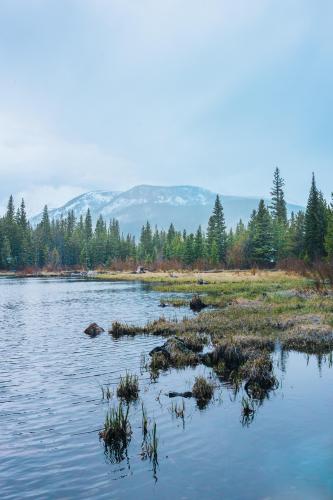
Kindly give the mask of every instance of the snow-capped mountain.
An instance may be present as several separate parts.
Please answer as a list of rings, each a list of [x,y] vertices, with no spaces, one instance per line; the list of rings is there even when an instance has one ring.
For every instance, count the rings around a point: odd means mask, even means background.
[[[199,187],[189,186],[174,186],[168,187],[141,185],[124,192],[106,191],[92,191],[81,195],[71,200],[61,207],[49,211],[50,218],[58,219],[67,215],[68,211],[73,210],[76,217],[86,213],[89,207],[94,223],[101,214],[107,220],[114,218],[118,219],[123,232],[138,235],[143,224],[148,220],[152,225],[167,229],[172,221],[179,230],[184,228],[188,231],[195,231],[200,224],[205,229],[215,201],[216,193]],[[234,227],[240,219],[247,223],[253,209],[257,208],[259,202],[258,198],[221,195],[227,226]],[[288,205],[289,212],[299,210],[303,207],[295,205]],[[31,219],[33,226],[41,220],[41,213]]]
[[[59,219],[66,216],[69,211],[74,211],[75,216],[79,218],[81,214],[85,214],[89,207],[93,219],[96,220],[104,206],[108,204],[121,193],[114,191],[91,191],[78,196],[69,201],[64,205],[62,207],[49,210],[50,218]],[[35,224],[39,222],[41,218],[41,214],[39,214],[31,218],[31,222]]]

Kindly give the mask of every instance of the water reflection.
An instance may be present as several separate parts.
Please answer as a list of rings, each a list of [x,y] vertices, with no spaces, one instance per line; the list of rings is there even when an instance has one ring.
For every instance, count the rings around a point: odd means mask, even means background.
[[[159,337],[143,336],[115,340],[105,332],[93,340],[81,332],[93,320],[107,329],[116,320],[139,325],[159,317],[161,296],[138,284],[114,284],[53,280],[11,280],[4,284],[0,279],[0,338],[2,350],[0,369],[0,452],[1,456],[0,483],[2,498],[155,498],[312,498],[321,499],[333,497],[332,465],[333,461],[331,415],[333,404],[331,387],[333,382],[332,352],[316,356],[276,349],[270,353],[273,374],[278,382],[262,392],[246,386],[243,374],[222,366],[198,365],[181,369],[169,368],[153,375],[149,369],[149,351],[164,343]],[[127,370],[139,377],[139,402],[129,404],[130,436],[115,449],[98,437],[103,430],[106,416],[110,408],[118,408],[117,385]],[[209,405],[200,411],[194,398],[168,397],[169,392],[190,392],[198,375],[215,383],[215,393]],[[166,307],[162,312],[170,318],[190,313],[186,308],[174,309]],[[256,443],[260,443],[260,452],[252,459]],[[142,401],[147,422],[144,426]]]

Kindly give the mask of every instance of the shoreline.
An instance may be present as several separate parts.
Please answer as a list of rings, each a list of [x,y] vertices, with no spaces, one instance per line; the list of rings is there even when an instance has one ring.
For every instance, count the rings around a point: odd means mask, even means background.
[[[139,273],[131,271],[77,271],[72,270],[68,271],[42,271],[32,272],[0,271],[0,278],[77,278],[98,280],[105,281],[141,281],[154,283],[159,282],[174,284],[199,284],[204,289],[206,285],[211,285],[220,283],[237,282],[243,282],[274,281],[278,282],[283,281],[301,281],[305,283],[307,280],[298,274],[291,272],[276,270],[258,270],[254,274],[252,270],[223,270],[203,271],[193,270],[189,271],[185,270],[179,271],[146,271],[143,273]]]

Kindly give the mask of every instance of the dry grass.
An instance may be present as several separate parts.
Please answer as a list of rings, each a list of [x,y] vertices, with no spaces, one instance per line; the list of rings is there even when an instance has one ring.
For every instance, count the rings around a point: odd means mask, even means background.
[[[301,325],[288,332],[286,336],[285,335],[281,341],[282,347],[287,350],[292,350],[309,354],[329,354],[333,349],[333,330],[332,326],[319,324],[321,325]]]
[[[202,351],[204,346],[209,342],[209,338],[207,335],[199,333],[188,333],[188,334],[181,336],[176,337],[183,341],[186,347],[194,352],[200,352]]]
[[[301,277],[297,274],[292,272],[259,270],[254,274],[251,270],[222,270],[224,271],[210,272],[183,271],[172,273],[168,271],[145,272],[144,274],[133,274],[133,272],[108,272],[98,273],[96,279],[115,281],[130,281],[137,280],[151,283],[155,282],[164,283],[192,283],[199,286],[203,291],[207,285],[206,282],[209,284],[236,282],[279,282],[290,281],[299,282]],[[204,280],[205,284],[199,284],[200,280]]]
[[[268,354],[263,353],[245,362],[243,366],[240,368],[239,373],[241,378],[246,380],[245,389],[248,395],[255,399],[261,400],[265,398],[270,390],[277,389],[278,382],[273,373],[273,369],[272,362]]]
[[[213,396],[214,392],[214,385],[210,382],[203,376],[197,376],[195,380],[192,390],[192,395],[196,398],[198,406],[202,408],[206,406]]]
[[[118,338],[122,336],[133,336],[139,333],[138,330],[140,330],[138,327],[134,327],[129,325],[125,323],[121,323],[117,321],[113,322],[111,327],[109,330],[109,334],[111,334],[114,338]]]

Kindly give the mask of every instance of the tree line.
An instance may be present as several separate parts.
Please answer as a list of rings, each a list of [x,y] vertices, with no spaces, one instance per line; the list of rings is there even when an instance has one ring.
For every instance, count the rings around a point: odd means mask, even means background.
[[[108,224],[100,215],[94,227],[90,211],[76,220],[73,211],[69,211],[66,217],[58,220],[50,220],[47,206],[44,207],[42,218],[35,228],[28,221],[24,200],[16,210],[10,195],[6,213],[0,220],[0,268],[6,270],[33,268],[46,268],[53,269],[82,267],[87,269],[99,267],[115,267],[141,265],[166,268],[176,267],[201,268],[224,267],[228,268],[271,267],[289,258],[300,259],[308,263],[325,259],[333,259],[333,197],[329,204],[317,186],[313,174],[306,210],[293,213],[288,217],[284,191],[285,183],[277,167],[274,174],[270,203],[260,200],[258,208],[252,212],[249,222],[245,224],[240,220],[235,229],[227,230],[222,203],[218,195],[205,232],[200,225],[195,233],[177,230],[172,223],[167,231],[152,228],[148,221],[142,228],[138,243],[131,234],[122,234],[118,220],[112,219]]]

